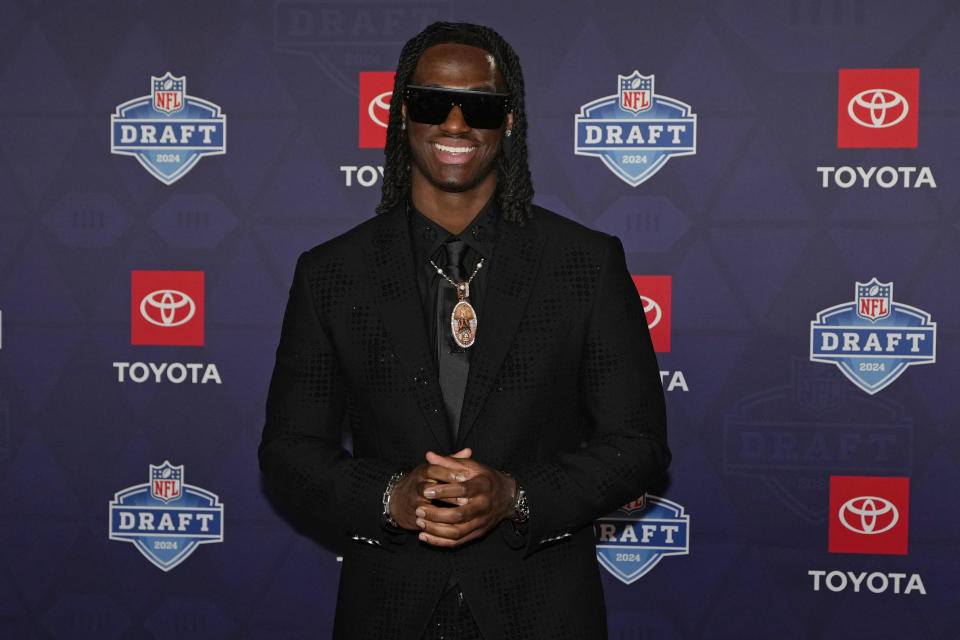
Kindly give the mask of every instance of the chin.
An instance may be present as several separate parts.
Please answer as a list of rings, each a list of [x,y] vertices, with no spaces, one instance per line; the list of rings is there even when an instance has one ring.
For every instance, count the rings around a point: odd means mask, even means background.
[[[462,172],[455,172],[452,176],[450,172],[443,171],[431,173],[428,177],[429,182],[439,189],[449,192],[463,192],[468,191],[478,186],[480,182],[475,176],[471,175],[470,176],[458,175]]]
[[[453,193],[466,192],[478,185],[474,182],[467,182],[456,180],[445,181],[441,180],[433,183],[438,188],[444,191]]]

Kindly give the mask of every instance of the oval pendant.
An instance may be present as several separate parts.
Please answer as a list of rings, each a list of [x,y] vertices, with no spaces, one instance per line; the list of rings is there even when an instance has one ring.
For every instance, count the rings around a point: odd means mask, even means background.
[[[465,348],[471,347],[476,338],[477,322],[477,316],[475,311],[471,304],[464,300],[460,300],[455,306],[452,312],[451,319],[451,327],[454,340],[460,347]]]

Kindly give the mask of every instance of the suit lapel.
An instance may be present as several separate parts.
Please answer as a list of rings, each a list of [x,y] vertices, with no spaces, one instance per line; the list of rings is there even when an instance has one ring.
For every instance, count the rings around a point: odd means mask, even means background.
[[[478,311],[479,320],[477,341],[472,355],[457,440],[458,450],[473,426],[491,390],[495,379],[517,331],[538,274],[545,237],[535,232],[533,220],[522,227],[501,221],[499,225],[497,244],[489,269],[489,277],[482,309]]]
[[[395,348],[404,374],[410,383],[415,399],[441,450],[450,450],[453,444],[448,426],[435,366],[423,318],[423,312],[417,285],[408,224],[403,206],[399,206],[377,218],[367,256],[369,272],[382,322]]]

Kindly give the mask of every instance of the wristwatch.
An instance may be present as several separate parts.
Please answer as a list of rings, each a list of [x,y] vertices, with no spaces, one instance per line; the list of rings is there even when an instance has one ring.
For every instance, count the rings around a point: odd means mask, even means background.
[[[516,523],[525,523],[529,518],[529,506],[525,490],[517,482],[516,489],[516,498],[514,504],[514,514],[511,518],[512,521]]]

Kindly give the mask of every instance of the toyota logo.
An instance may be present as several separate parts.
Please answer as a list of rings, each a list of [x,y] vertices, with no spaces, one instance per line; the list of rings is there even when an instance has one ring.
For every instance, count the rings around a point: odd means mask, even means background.
[[[390,102],[392,91],[388,91],[375,96],[370,102],[368,106],[368,114],[371,120],[378,125],[384,128],[387,128],[387,123],[379,118],[376,114],[377,109],[389,112]]]
[[[648,326],[648,329],[652,329],[659,324],[663,315],[662,310],[659,304],[651,298],[641,295],[644,311]]]
[[[838,515],[841,523],[849,530],[859,534],[872,535],[880,534],[890,530],[896,525],[899,519],[898,511],[891,501],[875,496],[860,496],[849,500],[841,505]]]
[[[143,318],[152,324],[163,327],[174,327],[182,325],[192,319],[196,311],[196,305],[191,297],[180,291],[169,289],[155,290],[142,298],[140,305],[140,311]]]
[[[857,94],[849,101],[847,110],[851,119],[862,126],[870,128],[888,128],[900,123],[907,115],[909,111],[909,104],[902,95],[889,89],[868,89]]]

